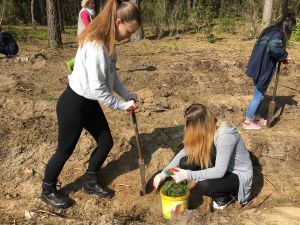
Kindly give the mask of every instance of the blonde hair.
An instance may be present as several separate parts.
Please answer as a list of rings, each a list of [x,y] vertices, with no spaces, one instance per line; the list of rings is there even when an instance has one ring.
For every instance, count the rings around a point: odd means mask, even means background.
[[[217,120],[210,110],[205,106],[201,104],[193,104],[185,110],[185,115],[186,123],[184,137],[184,147],[187,153],[188,157],[187,162],[193,164],[200,166],[202,168],[207,168],[211,166],[211,158],[214,139],[214,135],[217,127]]]
[[[87,28],[82,31],[78,37],[79,46],[82,46],[85,42],[89,41],[94,42],[94,41],[99,44],[104,44],[107,48],[111,55],[114,51],[115,40],[116,30],[116,19],[119,18],[123,22],[127,22],[136,21],[139,27],[141,23],[141,16],[140,12],[137,7],[133,4],[129,2],[123,2],[118,6],[116,0],[107,0],[106,4],[100,14],[94,18]]]
[[[82,0],[81,5],[82,9],[83,8],[89,7],[87,6],[89,5],[91,1],[95,1],[93,0]]]

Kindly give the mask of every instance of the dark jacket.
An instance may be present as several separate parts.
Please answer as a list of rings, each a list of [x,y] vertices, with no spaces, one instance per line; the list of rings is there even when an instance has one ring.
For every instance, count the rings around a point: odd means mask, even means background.
[[[3,31],[1,32],[0,33],[0,53],[5,55],[7,57],[11,57],[17,54],[19,50],[17,43],[11,34],[7,32]]]
[[[247,67],[246,74],[252,78],[255,84],[260,91],[264,93],[267,89],[270,82],[275,71],[277,62],[280,61],[284,61],[287,57],[288,53],[285,50],[283,43],[284,38],[283,33],[279,30],[273,30],[266,34],[262,38],[258,39],[254,47]]]

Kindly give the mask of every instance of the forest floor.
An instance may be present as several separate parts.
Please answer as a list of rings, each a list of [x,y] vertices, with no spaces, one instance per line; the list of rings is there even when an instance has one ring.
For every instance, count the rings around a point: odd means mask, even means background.
[[[300,43],[292,43],[288,49],[289,55],[293,60],[287,68],[282,68],[276,99],[276,111],[272,128],[248,131],[241,128],[246,108],[252,96],[252,81],[244,72],[255,40],[243,40],[242,35],[219,34],[216,43],[210,44],[202,34],[190,34],[174,38],[165,38],[159,41],[148,39],[135,43],[122,43],[117,45],[118,59],[117,66],[120,78],[127,89],[138,94],[141,99],[141,106],[137,113],[138,122],[146,165],[147,195],[140,197],[140,181],[135,138],[130,116],[123,112],[111,110],[103,106],[105,113],[110,125],[115,144],[100,173],[101,182],[115,191],[115,196],[108,201],[82,192],[82,176],[85,172],[90,154],[95,147],[95,143],[87,132],[83,132],[74,153],[66,164],[59,178],[59,187],[74,200],[75,204],[69,209],[54,209],[40,200],[41,186],[45,165],[55,150],[57,143],[57,122],[55,109],[57,100],[66,87],[68,80],[66,62],[75,55],[77,47],[74,35],[63,35],[63,49],[49,49],[45,41],[19,42],[20,51],[15,59],[0,58],[0,187],[0,224],[242,224],[248,225],[261,224],[300,224],[300,105]],[[197,189],[193,189],[189,203],[189,210],[169,223],[162,218],[160,195],[151,191],[151,184],[154,174],[165,166],[181,147],[184,121],[183,116],[184,108],[195,102],[206,104],[220,118],[233,122],[240,132],[252,157],[254,168],[254,180],[252,198],[248,205],[241,208],[236,204],[232,204],[223,211],[209,211],[210,200],[197,194]],[[271,98],[274,82],[274,78],[268,90],[263,110],[265,116],[267,105]]]

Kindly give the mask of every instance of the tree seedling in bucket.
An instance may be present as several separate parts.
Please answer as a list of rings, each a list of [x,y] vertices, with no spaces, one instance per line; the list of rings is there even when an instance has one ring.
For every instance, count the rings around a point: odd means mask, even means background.
[[[162,209],[163,217],[168,220],[173,219],[171,218],[183,212],[187,208],[188,202],[189,193],[189,189],[188,185],[186,181],[178,183],[177,183],[172,179],[168,179],[162,186],[160,190],[160,194],[162,202]],[[171,174],[172,174],[172,171],[166,171],[167,174],[167,172]]]

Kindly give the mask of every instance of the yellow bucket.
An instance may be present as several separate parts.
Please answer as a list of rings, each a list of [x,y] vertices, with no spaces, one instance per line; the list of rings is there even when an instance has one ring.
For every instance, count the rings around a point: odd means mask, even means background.
[[[172,197],[164,195],[161,191],[160,194],[162,202],[162,209],[163,217],[168,220],[172,219],[172,217],[173,217],[183,212],[184,212],[188,205],[189,192],[185,195],[180,197]]]

